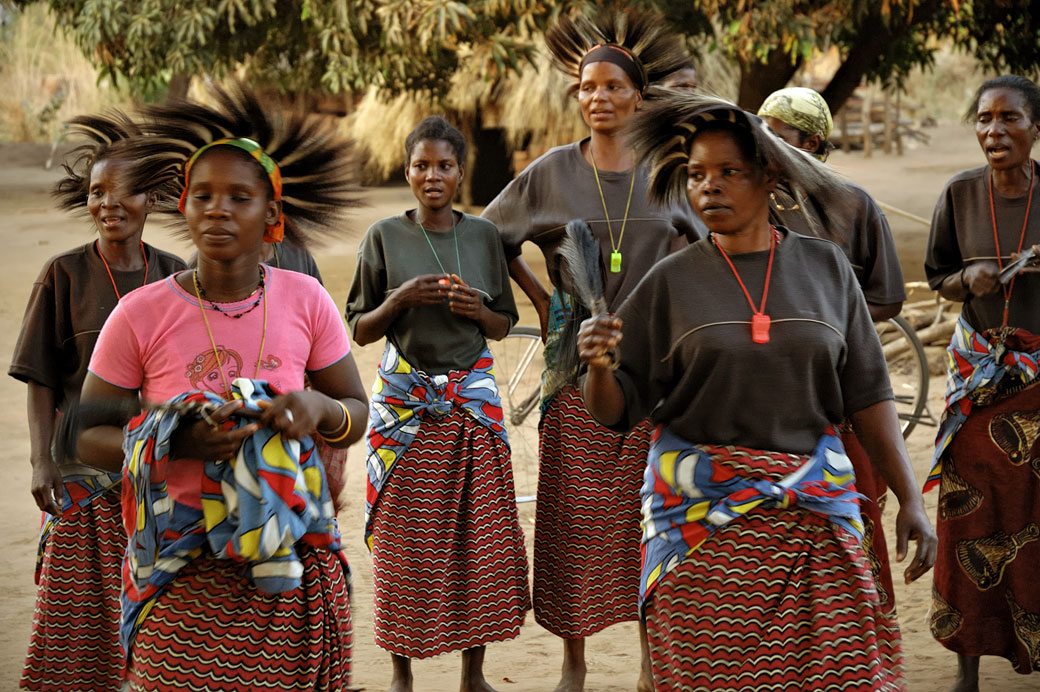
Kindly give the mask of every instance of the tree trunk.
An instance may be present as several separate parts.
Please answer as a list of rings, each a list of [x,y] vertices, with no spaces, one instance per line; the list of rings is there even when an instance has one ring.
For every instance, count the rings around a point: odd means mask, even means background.
[[[775,91],[784,87],[802,64],[801,57],[793,61],[789,55],[780,50],[775,49],[770,52],[766,63],[756,61],[740,65],[741,75],[738,104],[742,109],[755,112],[769,95]]]
[[[926,24],[939,9],[942,3],[938,0],[929,0],[915,7],[912,18],[892,18],[888,24],[882,19],[879,6],[872,10],[864,19],[857,32],[857,40],[852,44],[846,57],[822,94],[832,113],[838,112],[869,70],[876,65],[879,59],[892,41],[905,36],[922,24]]]
[[[190,85],[191,79],[191,75],[185,72],[177,72],[172,75],[169,83],[167,97],[168,100],[181,100],[186,99]]]

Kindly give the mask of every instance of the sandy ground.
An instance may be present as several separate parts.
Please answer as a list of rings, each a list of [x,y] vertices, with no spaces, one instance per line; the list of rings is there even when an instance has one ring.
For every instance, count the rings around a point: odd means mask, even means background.
[[[46,192],[57,172],[42,170],[47,150],[36,145],[0,144],[0,155],[6,163],[0,174],[0,212],[7,220],[0,269],[0,357],[7,358],[12,351],[31,284],[47,257],[91,239],[91,228],[86,222],[56,212]],[[25,418],[25,387],[9,377],[0,379],[0,439],[5,439],[7,476],[0,493],[0,514],[6,517],[6,530],[0,538],[0,581],[5,592],[0,605],[0,671],[0,690],[15,690],[27,644],[35,593],[32,575],[39,515],[29,493],[28,441]],[[884,202],[928,218],[943,184],[953,173],[983,162],[972,133],[958,125],[931,130],[932,144],[909,149],[904,157],[835,153],[830,163]],[[371,562],[361,539],[364,480],[363,448],[355,446],[351,456],[347,508],[340,517],[354,580],[354,684],[368,690],[386,690],[390,676],[389,657],[373,645],[371,618]],[[519,639],[488,648],[486,678],[501,692],[543,692],[554,688],[562,656],[560,643],[529,618]],[[926,578],[911,586],[896,585],[910,687],[913,692],[938,692],[947,688],[955,666],[954,656],[931,639],[927,626],[930,581]],[[389,187],[368,191],[369,207],[359,211],[351,225],[355,232],[315,253],[326,283],[338,305],[344,305],[359,235],[373,220],[399,212],[413,203],[407,187]],[[634,623],[610,628],[588,641],[588,692],[635,690],[639,652]],[[927,228],[890,214],[907,280],[923,279],[922,261]],[[453,654],[415,663],[416,689],[422,692],[456,689],[461,656]],[[983,659],[984,689],[1017,692],[1040,689],[1040,675],[1018,676],[1003,659]],[[934,428],[918,427],[908,444],[918,478],[923,478],[929,465]],[[371,382],[381,349],[376,345],[354,351],[364,380]],[[148,242],[186,256],[188,248],[157,227],[147,229]],[[942,382],[933,377],[930,409],[938,414]],[[523,505],[520,516],[530,540],[533,505]],[[523,300],[522,323],[534,324],[534,311]],[[926,499],[934,517],[936,493]],[[895,512],[890,510],[885,518],[891,523]]]

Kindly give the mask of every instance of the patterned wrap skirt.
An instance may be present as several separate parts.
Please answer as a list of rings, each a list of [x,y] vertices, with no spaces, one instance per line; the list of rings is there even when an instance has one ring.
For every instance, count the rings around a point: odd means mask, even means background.
[[[455,407],[441,417],[424,417],[416,435],[387,476],[370,513],[374,588],[374,625],[376,644],[396,655],[423,658],[511,639],[517,637],[530,605],[527,558],[517,510],[508,446],[497,434],[466,411]]]
[[[1040,383],[1034,383],[1023,390],[984,406],[976,404],[943,455],[938,506],[938,555],[934,570],[933,604],[930,625],[933,636],[947,649],[968,656],[994,655],[1008,659],[1019,674],[1040,671],[1040,437]]]
[[[203,556],[186,565],[159,596],[134,637],[127,676],[129,690],[215,690],[243,692],[265,689],[335,692],[348,689],[350,680],[352,635],[347,574],[339,557],[333,552],[300,543],[296,548],[304,569],[300,588],[279,594],[262,593],[243,573],[243,563]]]
[[[119,641],[121,577],[121,565],[126,546],[126,536],[122,524],[119,489],[115,488],[96,497],[88,505],[67,507],[61,518],[53,524],[45,541],[38,577],[38,591],[28,652],[20,684],[24,689],[59,692],[101,692],[118,690],[124,669],[124,657]]]
[[[900,635],[890,610],[880,607],[870,567],[857,536],[830,516],[798,506],[759,504],[745,514],[739,500],[752,503],[758,491],[797,472],[806,463],[801,456],[721,447],[729,452],[711,457],[711,483],[739,478],[756,486],[731,495],[737,516],[722,524],[713,517],[723,506],[710,510],[705,520],[717,527],[700,535],[696,549],[687,552],[655,581],[643,604],[656,691],[700,690],[746,692],[782,690],[848,692],[905,690]]]
[[[547,405],[540,426],[540,452],[534,546],[534,609],[536,621],[552,633],[563,638],[584,638],[614,624],[639,619],[641,515],[640,494],[652,430],[646,420],[625,436],[600,426],[587,411],[575,386],[565,385]]]
[[[894,587],[887,542],[882,523],[882,515],[887,501],[887,485],[873,465],[854,433],[842,429],[841,440],[846,452],[852,463],[856,479],[855,484],[856,490],[866,498],[860,502],[861,516],[864,525],[863,550],[869,562],[877,590],[880,606],[891,611],[895,618],[895,606]]]

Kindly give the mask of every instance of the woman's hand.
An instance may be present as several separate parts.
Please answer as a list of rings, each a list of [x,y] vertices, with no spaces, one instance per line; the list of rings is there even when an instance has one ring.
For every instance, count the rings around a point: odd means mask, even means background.
[[[444,302],[448,297],[451,280],[448,274],[428,274],[414,277],[403,283],[389,294],[387,300],[391,302],[396,312],[417,307],[433,305]]]
[[[907,555],[909,540],[916,541],[916,549],[913,559],[904,572],[905,582],[909,584],[928,572],[935,563],[937,551],[937,536],[926,514],[922,502],[901,504],[896,521],[897,549],[897,561],[902,562]]]
[[[963,270],[961,281],[967,287],[969,295],[980,296],[988,295],[999,290],[1000,284],[998,278],[999,269],[996,263],[991,261],[978,261],[967,265]]]
[[[621,320],[611,315],[600,315],[588,319],[582,322],[578,332],[577,343],[579,357],[591,367],[596,367],[610,369],[613,365],[613,359],[612,352],[622,339],[622,324]]]
[[[227,459],[236,455],[244,439],[257,431],[260,426],[256,423],[251,423],[232,430],[226,423],[233,414],[244,406],[243,401],[235,401],[223,405],[210,415],[211,422],[204,420],[198,420],[188,425],[180,424],[171,437],[171,459],[185,458],[212,461]]]
[[[257,403],[263,411],[258,422],[261,426],[270,428],[282,434],[283,438],[298,440],[313,434],[317,429],[332,430],[341,427],[343,415],[342,410],[331,398],[313,390],[302,390],[278,396],[269,401],[262,400]]]
[[[1019,270],[1019,273],[1040,273],[1040,245],[1034,245],[1031,249],[1033,256],[1022,269]],[[1018,259],[1020,253],[1011,253],[1011,260],[1014,261]]]
[[[47,455],[31,459],[32,471],[31,492],[39,509],[56,516],[60,516],[63,497],[63,480],[61,472],[48,453]]]
[[[475,321],[479,321],[485,308],[482,295],[475,289],[471,287],[457,274],[451,274],[449,278],[451,282],[448,294],[448,302],[450,311],[455,314],[469,318]]]

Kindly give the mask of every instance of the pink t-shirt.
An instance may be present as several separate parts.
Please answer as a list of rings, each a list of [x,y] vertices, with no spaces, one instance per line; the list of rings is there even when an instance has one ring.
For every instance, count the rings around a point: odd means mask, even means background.
[[[135,290],[123,297],[102,327],[88,370],[107,382],[126,389],[139,390],[144,401],[161,402],[196,388],[223,395],[226,383],[240,376],[267,381],[282,392],[303,390],[305,371],[316,371],[332,365],[350,353],[350,342],[335,304],[324,288],[313,277],[265,266],[265,298],[257,307],[235,320],[204,303],[213,339],[212,344],[196,296],[182,289],[173,276]],[[197,481],[190,481],[190,488],[181,484],[189,478],[201,479],[201,463],[180,460],[171,465],[170,490],[176,499],[198,505]],[[234,315],[253,305],[255,296],[236,303],[221,304],[222,309]],[[214,354],[213,342],[220,357],[220,367]]]

